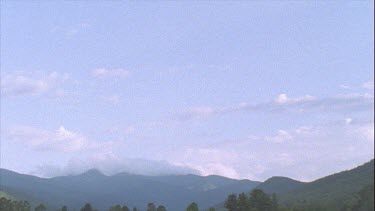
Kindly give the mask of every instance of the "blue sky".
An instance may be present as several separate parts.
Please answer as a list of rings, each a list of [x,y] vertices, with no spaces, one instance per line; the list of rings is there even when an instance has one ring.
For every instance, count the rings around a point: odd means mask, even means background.
[[[1,167],[24,173],[47,177],[77,173],[96,167],[108,175],[123,171],[147,175],[192,173],[204,175],[216,174],[234,178],[261,180],[277,175],[308,181],[339,171],[354,167],[373,158],[374,137],[374,80],[373,1],[326,2],[322,1],[258,1],[184,2],[164,1],[154,2],[100,1],[1,1]]]

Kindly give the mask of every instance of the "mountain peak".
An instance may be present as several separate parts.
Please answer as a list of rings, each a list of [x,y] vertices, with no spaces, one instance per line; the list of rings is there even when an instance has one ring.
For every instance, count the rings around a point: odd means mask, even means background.
[[[100,171],[97,169],[93,168],[91,169],[90,169],[81,174],[81,175],[92,176],[104,176],[104,174]]]

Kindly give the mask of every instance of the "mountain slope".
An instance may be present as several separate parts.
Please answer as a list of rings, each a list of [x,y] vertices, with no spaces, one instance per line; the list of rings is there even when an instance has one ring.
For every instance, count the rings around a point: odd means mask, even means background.
[[[305,183],[284,177],[273,177],[255,187],[261,189],[268,194],[276,193],[280,205],[288,207],[294,210],[306,210],[333,211],[344,210],[367,211],[374,210],[374,200],[374,159],[364,164],[353,169],[341,172],[321,178],[312,182]],[[214,206],[218,211],[225,211],[224,202],[223,202]]]
[[[334,174],[314,181],[306,184],[288,193],[280,195],[280,199],[285,203],[289,204],[292,203],[296,203],[304,201],[330,206],[336,206],[338,202],[347,200],[359,192],[365,187],[374,184],[374,159],[364,164],[353,169]]]
[[[80,175],[57,177],[49,179],[20,174],[4,169],[0,169],[0,183],[1,191],[17,196],[17,198],[27,200],[31,198],[34,202],[37,198],[51,208],[57,208],[63,205],[73,208],[80,208],[84,203],[89,202],[95,207],[101,210],[106,210],[110,206],[116,204],[126,204],[130,207],[136,206],[141,208],[146,206],[148,202],[152,202],[165,205],[170,210],[184,210],[190,202],[194,201],[203,207],[208,206],[222,200],[227,195],[233,192],[249,191],[261,183],[248,180],[236,180],[218,176],[209,176],[205,177],[193,175],[167,176],[147,176],[135,175],[123,173],[112,176],[106,176],[96,170],[90,170]]]
[[[268,179],[264,182],[257,186],[257,188],[262,190],[266,193],[269,194],[276,193],[276,194],[289,192],[290,191],[295,190],[302,187],[305,183],[285,177],[270,177],[272,178]]]

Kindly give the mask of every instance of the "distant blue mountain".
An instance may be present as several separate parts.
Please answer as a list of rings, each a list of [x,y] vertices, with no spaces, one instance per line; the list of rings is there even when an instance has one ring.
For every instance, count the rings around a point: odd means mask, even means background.
[[[178,175],[158,176],[146,176],[121,173],[111,176],[106,176],[96,169],[92,169],[79,175],[55,177],[50,179],[21,174],[4,169],[0,169],[0,186],[2,191],[19,199],[31,201],[33,203],[44,203],[50,208],[58,208],[65,205],[71,208],[78,208],[82,207],[84,203],[89,202],[96,208],[100,210],[106,210],[112,205],[118,204],[122,205],[126,204],[129,207],[145,208],[148,202],[152,202],[166,206],[168,210],[176,211],[183,210],[193,201],[199,204],[202,208],[207,207],[223,200],[229,194],[237,192],[248,192],[260,184],[260,182],[247,180],[238,180],[217,176]]]

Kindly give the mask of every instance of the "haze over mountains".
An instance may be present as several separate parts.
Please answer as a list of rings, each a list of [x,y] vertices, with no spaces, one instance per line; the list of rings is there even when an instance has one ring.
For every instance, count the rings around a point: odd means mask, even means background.
[[[189,203],[194,201],[202,208],[206,208],[224,201],[227,195],[232,193],[247,192],[255,188],[259,188],[270,194],[275,192],[283,204],[291,204],[303,201],[315,202],[327,205],[332,205],[332,201],[347,200],[365,187],[373,185],[374,167],[374,159],[367,163],[351,170],[338,173],[307,183],[284,177],[273,177],[263,182],[231,179],[219,176],[176,175],[162,176],[146,176],[121,173],[111,176],[106,176],[97,170],[93,169],[79,175],[48,178],[50,179],[21,174],[4,169],[0,170],[0,183],[1,191],[18,199],[28,200],[34,203],[42,202],[48,206],[57,208],[63,205],[73,208],[80,208],[84,203],[89,202],[100,210],[106,210],[110,206],[116,204],[125,204],[131,207],[136,206],[142,210],[147,203],[152,202],[166,206],[168,210],[184,210]]]
[[[125,173],[121,173],[111,176],[106,176],[97,170],[93,169],[79,175],[58,177],[48,179],[32,176],[19,174],[5,169],[1,169],[1,184],[2,190],[18,198],[30,198],[34,201],[42,201],[49,206],[58,207],[62,205],[78,208],[85,202],[92,202],[93,206],[101,210],[107,209],[110,205],[119,203],[121,204],[125,203],[129,206],[135,206],[140,207],[144,206],[149,202],[153,202],[164,205],[170,210],[183,210],[191,201],[195,201],[203,207],[212,205],[224,199],[228,193],[240,191],[248,191],[256,187],[260,182],[245,180],[239,180],[231,179],[219,176],[205,176],[207,177],[192,175],[150,176],[134,175]]]

